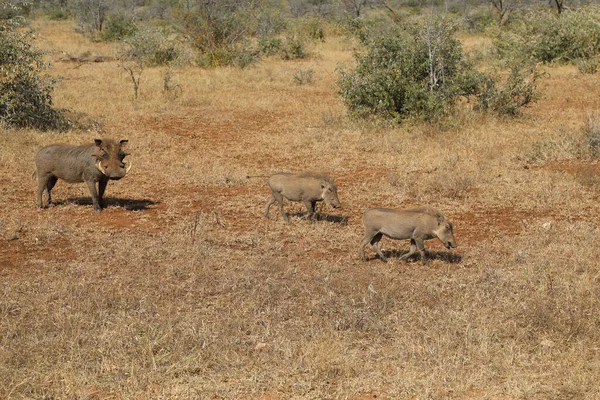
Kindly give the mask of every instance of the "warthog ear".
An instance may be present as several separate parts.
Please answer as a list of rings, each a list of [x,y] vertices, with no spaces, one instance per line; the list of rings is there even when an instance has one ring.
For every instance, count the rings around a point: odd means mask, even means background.
[[[323,183],[321,183],[320,187],[322,188],[320,189],[325,189],[326,185]]]
[[[118,143],[120,143],[120,146],[122,146],[128,143],[128,140],[122,140]]]
[[[445,218],[442,214],[438,213],[436,214],[438,225],[438,226],[443,225],[445,222]]]
[[[100,139],[95,139],[95,144],[97,147],[101,147],[102,143],[102,140]]]

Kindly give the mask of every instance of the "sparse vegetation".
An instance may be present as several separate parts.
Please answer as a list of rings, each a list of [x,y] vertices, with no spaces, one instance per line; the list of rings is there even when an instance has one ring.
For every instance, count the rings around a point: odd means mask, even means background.
[[[138,98],[142,74],[145,68],[151,66],[165,66],[169,67],[176,64],[181,55],[181,51],[173,42],[169,40],[165,34],[149,29],[142,29],[131,36],[124,39],[119,50],[120,67],[124,69],[132,80],[134,92],[134,99]],[[167,87],[172,76],[172,70],[168,68],[165,73],[164,88]]]
[[[587,116],[586,122],[584,128],[584,142],[589,151],[593,157],[600,157],[600,117],[595,114],[591,114]]]
[[[347,108],[335,91],[337,67],[355,68],[353,53],[360,44],[324,19],[325,41],[309,41],[311,58],[283,61],[276,53],[249,68],[181,66],[177,71],[178,95],[166,99],[176,82],[165,78],[168,65],[144,65],[141,97],[131,103],[132,88],[115,57],[115,45],[74,32],[75,21],[38,18],[18,32],[35,31],[34,44],[54,66],[45,72],[61,79],[52,92],[53,104],[94,120],[93,126],[60,133],[0,126],[0,188],[0,399],[72,399],[367,399],[597,399],[600,395],[597,373],[600,368],[599,216],[600,167],[595,161],[599,88],[596,75],[578,73],[576,65],[551,63],[545,66],[544,97],[526,107],[516,119],[472,111],[478,100],[474,94],[457,98],[456,112],[443,124],[416,122],[400,125],[378,120],[348,118]],[[55,206],[37,212],[32,171],[35,152],[50,143],[84,144],[97,137],[128,138],[133,167],[128,177],[110,184],[103,213],[94,213],[85,185],[58,184],[53,191]],[[429,267],[398,260],[410,242],[381,242],[389,263],[359,261],[362,211],[371,207],[403,208],[426,204],[440,210],[453,222],[457,248],[452,253],[433,240],[427,244]],[[285,203],[293,223],[285,224],[274,209],[271,221],[262,219],[269,189],[263,179],[247,180],[246,176],[305,170],[326,172],[336,177],[342,209],[322,208],[314,223],[303,220],[304,204]],[[197,2],[136,2],[141,16],[146,11],[161,21],[140,20],[140,28],[163,23],[169,39],[188,50],[192,46],[169,24]],[[290,1],[305,18],[335,14],[335,2]],[[490,43],[489,37],[464,31],[457,35],[463,55]],[[388,2],[402,19],[424,19],[417,2]],[[499,94],[511,69],[484,57],[481,72],[494,71]],[[102,62],[75,63],[63,54],[107,56]],[[312,84],[295,85],[294,73],[313,70]],[[388,9],[363,13],[385,25]],[[470,75],[468,87],[484,84],[481,75]],[[250,36],[248,46],[257,49],[259,36]],[[272,37],[282,39],[293,29],[289,27]],[[378,24],[357,23],[364,32]]]

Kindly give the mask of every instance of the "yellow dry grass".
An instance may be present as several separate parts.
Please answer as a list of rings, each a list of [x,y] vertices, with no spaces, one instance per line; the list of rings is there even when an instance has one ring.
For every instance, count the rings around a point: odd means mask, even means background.
[[[179,70],[174,79],[182,91],[168,95],[162,94],[162,69],[148,69],[142,74],[141,97],[134,103],[131,83],[115,62],[78,65],[62,61],[63,53],[112,56],[111,45],[86,42],[68,23],[37,21],[38,46],[51,50],[52,74],[62,79],[54,94],[55,103],[98,122],[87,131],[62,134],[15,130],[0,130],[1,189],[0,206],[0,398],[180,399],[368,399],[594,399],[600,397],[600,339],[599,192],[598,167],[586,156],[582,128],[589,113],[598,111],[600,94],[596,75],[582,75],[570,67],[549,68],[542,99],[514,121],[464,112],[455,127],[390,127],[348,120],[333,87],[337,66],[352,63],[352,42],[334,37],[311,48],[314,57],[303,61],[266,60],[249,69]],[[86,143],[99,136],[129,139],[134,169],[125,180],[108,183],[106,210],[94,214],[85,185],[58,183],[52,194],[58,205],[39,212],[34,206],[33,157],[38,149],[53,142]],[[432,259],[428,267],[398,260],[361,262],[358,256],[362,210],[372,206],[399,207],[430,203],[453,221],[458,247],[452,254],[433,241],[428,244]],[[313,224],[296,217],[288,226],[273,209],[271,221],[261,219],[268,193],[264,179],[247,180],[245,176],[283,171],[320,170],[336,176],[343,208],[338,211],[321,206],[322,218]],[[310,85],[294,85],[295,72],[312,68],[316,82]],[[383,247],[394,255],[407,248],[407,243],[382,240]],[[288,203],[285,208],[294,214],[303,211],[301,205]]]

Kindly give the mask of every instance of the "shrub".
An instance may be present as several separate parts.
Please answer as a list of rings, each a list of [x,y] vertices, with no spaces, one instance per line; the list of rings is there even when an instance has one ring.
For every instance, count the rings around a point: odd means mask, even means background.
[[[572,62],[579,59],[592,59],[600,54],[600,13],[597,8],[583,8],[575,10],[566,10],[558,17],[553,13],[548,12],[532,11],[524,15],[522,19],[513,22],[507,30],[498,30],[494,35],[494,43],[496,50],[501,58],[509,60],[522,60],[547,63],[555,61],[563,61]]]
[[[325,33],[322,19],[312,18],[305,21],[303,25],[302,30],[306,32],[306,36],[312,40],[324,42],[325,40]]]
[[[543,74],[538,71],[536,67],[524,67],[516,65],[512,67],[507,77],[503,82],[497,77],[487,77],[482,80],[480,89],[477,95],[478,101],[477,107],[483,110],[490,110],[499,115],[518,116],[522,107],[536,101],[539,97],[539,93],[537,87],[539,80]]]
[[[348,107],[352,115],[361,117],[369,115],[375,115],[390,119],[400,120],[408,117],[429,120],[445,115],[453,107],[456,97],[474,95],[479,90],[480,74],[463,57],[461,45],[452,34],[453,27],[441,19],[431,24],[410,26],[407,30],[397,30],[382,36],[379,32],[375,38],[366,40],[366,53],[356,55],[357,67],[353,72],[340,71],[338,82],[339,94]]]
[[[127,37],[130,37],[136,33],[138,29],[135,23],[133,18],[124,14],[112,14],[109,18],[105,28],[100,35],[101,39],[108,41],[116,41],[121,40]]]
[[[236,2],[232,0],[225,0],[218,2],[207,2],[203,7],[181,14],[181,22],[184,35],[189,41],[192,47],[198,51],[198,65],[205,67],[214,67],[228,65],[235,65],[243,67],[255,62],[259,53],[247,44],[247,38],[257,30],[257,22],[251,3]],[[268,33],[273,31],[270,19],[265,29]]]
[[[290,35],[284,39],[281,46],[280,51],[281,58],[284,60],[288,60],[303,59],[309,56],[308,52],[305,50],[305,46],[304,42],[301,38],[296,35]]]
[[[142,72],[146,66],[171,66],[179,60],[182,52],[175,44],[167,38],[166,34],[152,29],[141,29],[132,36],[124,39],[121,44],[118,54],[120,67],[127,71],[132,81],[134,89],[134,98],[137,99],[139,92],[139,88]]]
[[[282,40],[278,38],[270,37],[261,37],[258,41],[259,50],[263,55],[270,56],[276,54],[281,50],[282,46]]]
[[[66,130],[69,126],[69,122],[65,116],[63,110],[54,109],[51,94],[55,80],[42,75],[42,71],[49,66],[43,60],[43,53],[31,46],[31,35],[16,33],[5,27],[0,26],[0,119],[9,126],[37,128],[43,130]]]
[[[600,64],[600,60],[597,56],[593,58],[587,59],[580,59],[575,62],[577,66],[579,71],[584,74],[595,74],[598,70],[598,68]]]
[[[314,81],[313,74],[314,76],[314,72],[311,68],[306,70],[299,70],[295,73],[294,78],[295,83],[299,85],[312,84]]]

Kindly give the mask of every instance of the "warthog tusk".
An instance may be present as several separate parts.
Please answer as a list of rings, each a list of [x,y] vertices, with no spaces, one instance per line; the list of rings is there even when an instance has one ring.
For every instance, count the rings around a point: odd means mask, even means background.
[[[130,172],[128,171],[130,171],[132,167],[132,163],[130,162],[126,170],[126,174]]]
[[[96,164],[97,167],[100,172],[102,172],[103,175],[106,175],[105,171],[102,169],[101,165],[101,161],[98,161]]]

